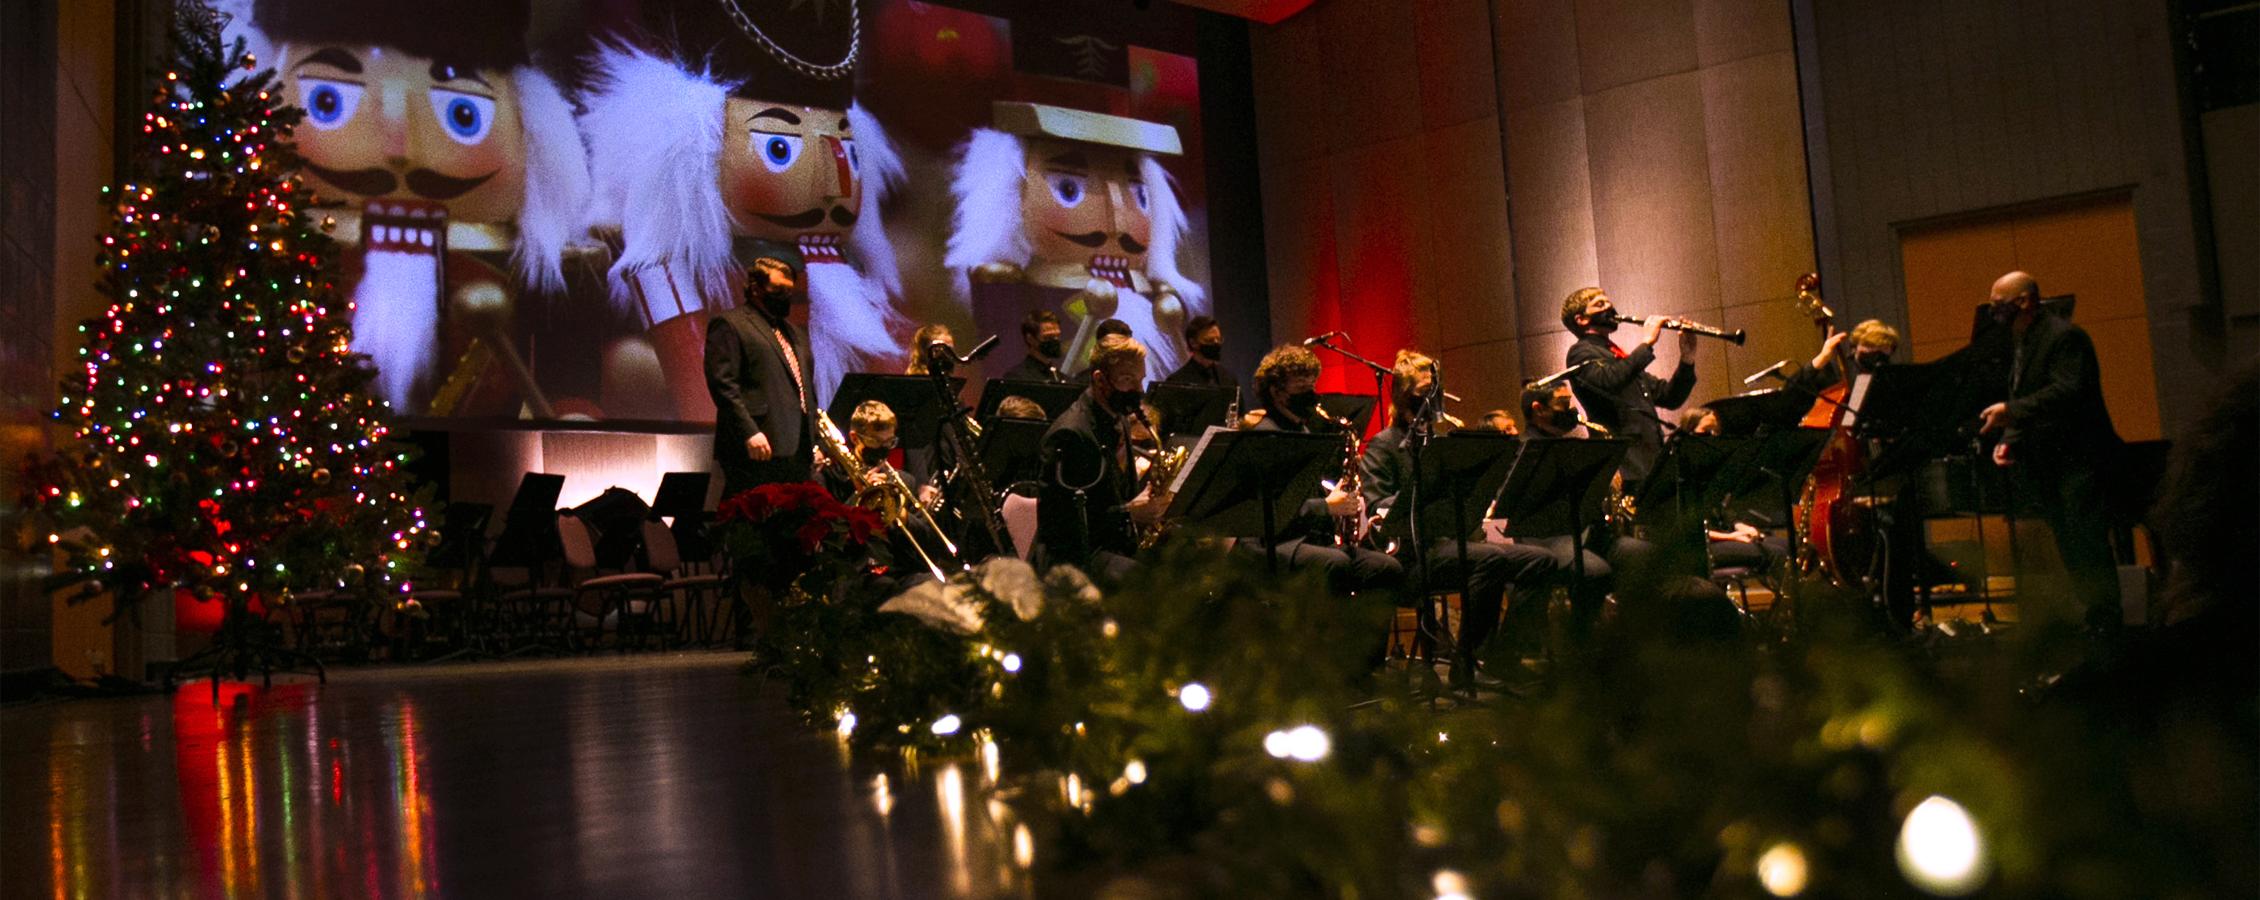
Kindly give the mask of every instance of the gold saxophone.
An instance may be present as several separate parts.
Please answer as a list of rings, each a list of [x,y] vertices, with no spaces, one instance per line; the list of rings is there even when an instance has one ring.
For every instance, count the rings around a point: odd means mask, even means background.
[[[866,466],[856,454],[848,450],[845,437],[824,411],[815,412],[815,430],[821,450],[842,472],[856,488],[851,503],[877,512],[889,528],[902,534],[936,579],[946,580],[947,572],[942,561],[955,562],[958,551],[898,471],[889,465]],[[916,515],[925,532],[910,526],[911,515]],[[875,484],[872,476],[875,469],[879,474]],[[939,547],[927,546],[938,541]]]
[[[1342,472],[1334,488],[1360,500],[1360,511],[1351,515],[1335,517],[1335,534],[1337,546],[1352,547],[1363,543],[1372,524],[1363,508],[1362,479],[1362,441],[1352,422],[1334,417],[1321,406],[1314,406],[1314,414],[1319,421],[1332,424],[1341,433],[1344,445]]]

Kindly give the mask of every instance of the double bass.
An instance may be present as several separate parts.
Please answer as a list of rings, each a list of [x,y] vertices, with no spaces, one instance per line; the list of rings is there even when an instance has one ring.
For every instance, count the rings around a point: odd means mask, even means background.
[[[1797,564],[1800,573],[1819,572],[1839,587],[1865,574],[1854,567],[1873,557],[1868,552],[1874,535],[1869,511],[1853,494],[1850,487],[1862,477],[1867,467],[1864,449],[1845,420],[1846,404],[1855,371],[1850,352],[1839,343],[1834,356],[1840,378],[1820,389],[1816,401],[1801,424],[1805,427],[1826,428],[1830,433],[1805,484],[1794,514],[1794,525],[1803,537]],[[1795,285],[1798,306],[1814,320],[1824,342],[1836,333],[1832,312],[1819,295],[1819,275],[1808,273],[1799,277]]]

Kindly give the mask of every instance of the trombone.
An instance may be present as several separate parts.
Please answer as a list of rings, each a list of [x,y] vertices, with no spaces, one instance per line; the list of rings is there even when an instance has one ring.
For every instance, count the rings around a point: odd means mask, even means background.
[[[876,511],[890,528],[900,532],[937,580],[947,580],[947,571],[940,562],[945,559],[955,565],[959,552],[897,470],[883,462],[874,467],[864,465],[858,456],[848,450],[845,437],[824,411],[815,412],[816,433],[824,454],[836,464],[855,487],[851,503]],[[922,536],[908,519],[914,513],[930,537]],[[939,549],[927,547],[929,540],[940,542]],[[871,476],[875,468],[880,477],[874,484]]]

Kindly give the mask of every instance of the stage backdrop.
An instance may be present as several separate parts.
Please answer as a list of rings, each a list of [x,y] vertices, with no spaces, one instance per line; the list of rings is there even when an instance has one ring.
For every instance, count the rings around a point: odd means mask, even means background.
[[[817,391],[826,398],[846,371],[901,371],[912,329],[934,321],[951,327],[960,350],[1001,331],[1005,342],[986,368],[999,373],[1023,355],[1015,324],[1035,307],[1061,315],[1073,369],[1100,318],[1120,318],[1152,348],[1155,377],[1183,361],[1182,322],[1211,310],[1195,14],[1164,4],[1070,4],[1033,0],[590,0],[581,3],[438,0],[231,0],[222,7],[307,117],[292,138],[335,236],[349,247],[343,287],[354,300],[355,349],[370,354],[384,395],[419,428],[519,420],[689,427],[713,421],[702,369],[709,320],[740,300],[742,263],[763,255],[803,261],[811,300],[792,314],[810,330]]]

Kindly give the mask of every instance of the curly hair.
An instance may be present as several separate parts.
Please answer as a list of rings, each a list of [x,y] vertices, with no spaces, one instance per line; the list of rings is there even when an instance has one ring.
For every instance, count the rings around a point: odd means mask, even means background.
[[[1317,378],[1321,371],[1320,361],[1313,351],[1298,344],[1284,344],[1275,348],[1264,356],[1255,370],[1254,379],[1257,390],[1266,392],[1292,379],[1300,377]]]
[[[1110,335],[1099,340],[1090,357],[1090,365],[1097,371],[1104,372],[1122,364],[1133,364],[1143,373],[1147,356],[1147,348],[1134,338],[1118,335]]]

